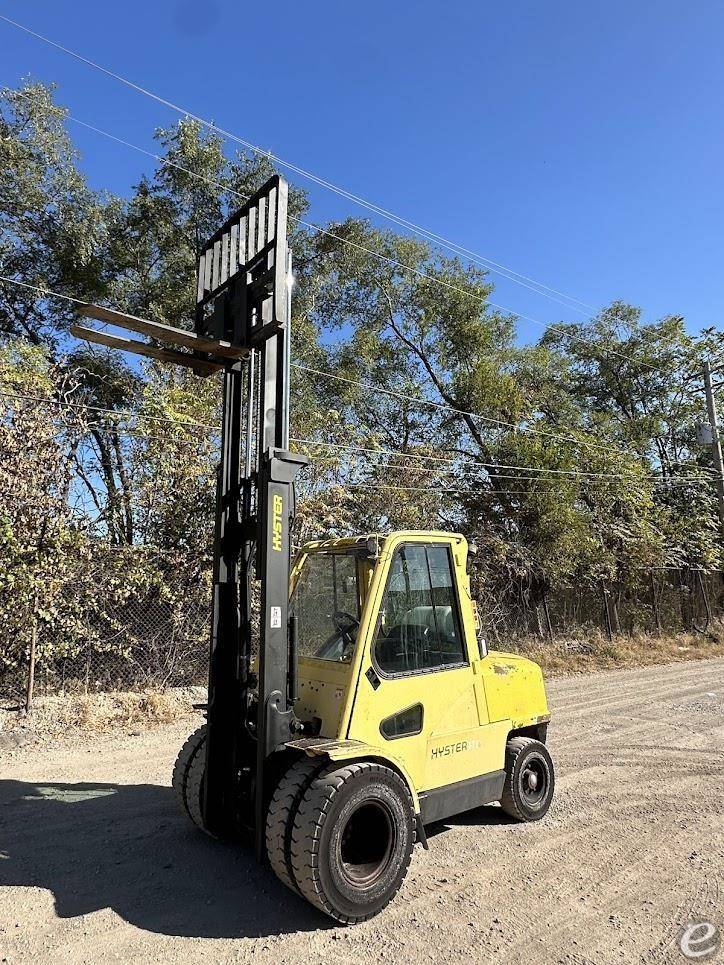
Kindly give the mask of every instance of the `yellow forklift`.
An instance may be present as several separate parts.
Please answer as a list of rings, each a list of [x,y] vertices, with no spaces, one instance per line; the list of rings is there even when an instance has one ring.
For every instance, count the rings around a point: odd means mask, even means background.
[[[291,568],[290,536],[294,515],[294,479],[307,458],[289,451],[289,345],[291,262],[287,247],[287,184],[277,175],[235,213],[203,247],[199,257],[196,321],[193,333],[88,304],[81,313],[154,338],[154,343],[138,342],[80,326],[72,329],[78,337],[192,368],[201,376],[223,372],[224,402],[217,506],[207,722],[184,743],[174,768],[173,786],[184,809],[198,828],[225,839],[251,834],[259,859],[266,857],[282,882],[338,922],[352,924],[376,915],[393,897],[404,880],[415,841],[427,848],[425,826],[493,801],[521,822],[544,817],[554,792],[554,766],[545,745],[549,715],[540,667],[518,655],[488,651],[481,637],[467,573],[469,546],[460,534],[431,531],[401,531],[319,541],[305,545]],[[256,623],[252,609],[252,578],[261,581],[261,603]],[[192,351],[158,347],[159,339]]]

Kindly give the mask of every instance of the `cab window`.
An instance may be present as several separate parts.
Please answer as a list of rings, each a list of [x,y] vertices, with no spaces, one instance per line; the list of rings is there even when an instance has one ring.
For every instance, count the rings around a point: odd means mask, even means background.
[[[449,547],[442,545],[409,544],[399,548],[394,557],[381,609],[378,628],[373,650],[375,662],[382,673],[389,675],[407,674],[456,666],[466,663],[461,633],[457,599],[453,583],[452,562]]]
[[[338,662],[350,662],[355,646],[360,614],[360,601],[357,574],[357,561],[354,555],[318,552],[307,556],[302,567],[291,602],[291,609],[298,619],[298,642],[300,655]]]

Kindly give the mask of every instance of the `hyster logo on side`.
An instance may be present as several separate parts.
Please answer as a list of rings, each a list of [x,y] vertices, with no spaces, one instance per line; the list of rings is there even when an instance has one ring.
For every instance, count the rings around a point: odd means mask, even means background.
[[[283,516],[283,498],[279,495],[274,495],[272,501],[272,549],[281,553],[282,547],[283,524],[282,520]]]
[[[431,749],[431,758],[434,759],[451,756],[451,755],[474,749],[480,747],[480,740],[464,740]]]

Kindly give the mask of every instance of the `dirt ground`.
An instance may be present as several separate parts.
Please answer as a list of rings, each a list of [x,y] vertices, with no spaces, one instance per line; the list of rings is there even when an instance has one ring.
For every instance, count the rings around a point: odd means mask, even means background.
[[[676,945],[680,926],[697,917],[724,927],[724,658],[701,662],[607,672],[552,681],[549,688],[554,717],[548,740],[557,766],[557,797],[546,820],[529,826],[512,823],[493,805],[430,829],[430,851],[417,848],[406,883],[395,901],[375,920],[347,929],[334,926],[285,889],[245,851],[204,838],[178,811],[169,786],[172,761],[189,728],[189,721],[152,729],[137,736],[101,737],[90,742],[16,748],[0,753],[0,959],[9,963],[194,962],[417,962],[685,962]]]

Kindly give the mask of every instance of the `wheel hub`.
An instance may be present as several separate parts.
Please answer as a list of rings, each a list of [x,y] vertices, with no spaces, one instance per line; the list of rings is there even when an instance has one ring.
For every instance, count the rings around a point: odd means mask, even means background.
[[[537,805],[545,796],[547,788],[547,773],[543,760],[537,757],[532,757],[526,762],[522,772],[520,785],[523,795],[530,805]]]
[[[364,803],[350,815],[343,830],[340,841],[340,866],[344,875],[350,883],[358,887],[367,887],[379,879],[387,868],[392,853],[394,841],[394,828],[391,816],[386,806],[382,801],[372,800]]]

